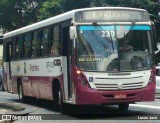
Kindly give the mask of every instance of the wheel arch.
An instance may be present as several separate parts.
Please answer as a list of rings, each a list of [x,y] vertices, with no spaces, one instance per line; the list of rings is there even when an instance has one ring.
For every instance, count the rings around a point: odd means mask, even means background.
[[[61,89],[61,83],[59,79],[58,78],[54,78],[52,81],[52,94],[55,90],[56,92],[60,87]]]
[[[20,77],[18,77],[17,80],[17,88],[18,86],[21,82],[22,82]]]

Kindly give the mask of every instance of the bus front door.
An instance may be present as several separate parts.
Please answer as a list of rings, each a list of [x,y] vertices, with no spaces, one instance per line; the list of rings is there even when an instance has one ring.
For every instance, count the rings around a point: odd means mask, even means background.
[[[62,49],[62,54],[63,58],[62,60],[63,64],[62,62],[63,67],[62,65],[64,76],[64,88],[65,96],[65,100],[72,101],[73,101],[73,86],[71,77],[72,73],[71,69],[72,63],[72,53],[73,47],[72,42],[69,37],[69,27],[65,27],[64,29],[63,27],[63,34]]]
[[[6,48],[6,56],[7,56],[6,60],[6,64],[4,66],[6,73],[7,73],[6,76],[7,83],[5,84],[7,84],[6,87],[6,88],[8,92],[12,92],[12,88],[11,77],[11,62],[12,54],[12,50],[11,50],[13,45],[11,44],[13,43],[7,43]]]

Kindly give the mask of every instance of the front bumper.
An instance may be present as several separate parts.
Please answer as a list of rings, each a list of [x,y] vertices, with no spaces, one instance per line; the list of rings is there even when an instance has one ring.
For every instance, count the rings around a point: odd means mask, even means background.
[[[151,83],[147,86],[143,88],[130,90],[123,90],[105,91],[97,91],[97,90],[85,87],[80,87],[76,89],[76,104],[78,105],[82,105],[103,104],[111,104],[126,103],[130,103],[146,101],[154,101],[155,99],[155,82],[154,82],[152,83]],[[126,95],[126,97],[124,98],[118,98],[118,99],[114,97],[115,94],[119,94]]]

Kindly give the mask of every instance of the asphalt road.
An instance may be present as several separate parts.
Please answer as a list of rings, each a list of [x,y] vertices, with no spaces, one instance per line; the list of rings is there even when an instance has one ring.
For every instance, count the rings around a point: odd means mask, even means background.
[[[122,123],[139,122],[146,122],[144,123],[151,122],[160,122],[160,99],[157,99],[153,102],[144,102],[135,104],[131,104],[128,111],[122,111],[118,110],[118,106],[111,106],[113,105],[107,106],[100,106],[102,105],[90,106],[72,107],[73,112],[71,113],[73,114],[63,115],[54,109],[52,105],[52,102],[50,101],[43,100],[31,99],[25,103],[21,103],[18,101],[18,97],[16,94],[12,94],[5,92],[1,91],[0,94],[0,103],[11,103],[18,104],[24,107],[31,109],[29,115],[30,116],[37,116],[42,115],[42,116],[51,120],[59,120],[56,122],[63,120],[64,123],[68,120],[72,121],[72,122],[76,120],[76,123],[78,119],[78,121],[87,120],[88,122],[91,120],[95,121],[91,123],[93,123],[96,121],[106,121],[106,120],[114,123],[118,121],[118,123],[124,122]],[[81,115],[76,115],[74,114],[78,112]]]

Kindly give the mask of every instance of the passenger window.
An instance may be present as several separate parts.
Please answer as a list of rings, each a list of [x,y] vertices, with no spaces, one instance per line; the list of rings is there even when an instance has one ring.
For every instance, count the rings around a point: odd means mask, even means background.
[[[11,42],[9,45],[9,55],[11,60],[13,60],[13,44]]]
[[[22,58],[23,52],[23,36],[21,35],[22,36],[18,36],[18,51],[19,49],[18,53],[20,60]]]
[[[42,29],[41,36],[41,45],[40,43],[41,56],[48,56],[48,52],[49,40],[49,33],[48,29],[44,29],[43,31]]]
[[[60,26],[55,26],[54,28],[53,26],[52,38],[51,45],[50,56],[57,56],[61,55],[61,44],[60,31]]]
[[[14,49],[15,59],[19,59],[19,51],[18,42],[17,38],[14,38],[14,42],[15,44]]]
[[[24,58],[29,58],[30,54],[30,50],[31,38],[31,34],[29,33],[25,35],[24,42]]]
[[[38,55],[38,51],[39,47],[38,42],[38,32],[37,31],[33,33],[33,37],[31,49],[32,53],[31,51],[31,57],[37,57]]]

